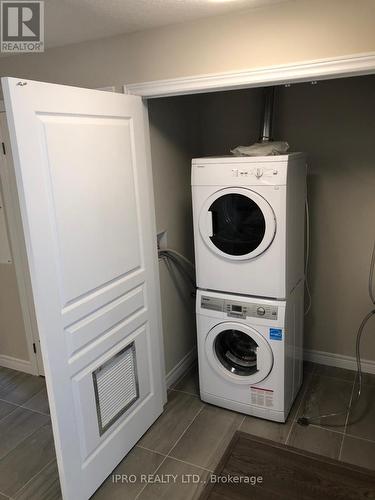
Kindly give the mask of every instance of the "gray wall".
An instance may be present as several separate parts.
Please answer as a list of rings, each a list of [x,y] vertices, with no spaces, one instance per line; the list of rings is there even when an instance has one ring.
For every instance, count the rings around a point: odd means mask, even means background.
[[[157,99],[149,102],[150,133],[154,186],[157,232],[167,231],[167,246],[193,260],[193,235],[191,209],[190,178],[191,159],[194,155],[196,138],[194,133],[195,113],[194,98],[185,97],[176,99]],[[163,327],[166,367],[166,373],[170,372],[195,346],[196,340],[194,311],[195,301],[191,294],[192,289],[180,276],[178,272],[175,273],[176,285],[164,262],[159,261]]]
[[[375,235],[375,158],[374,149],[375,127],[375,76],[322,82],[317,85],[301,84],[284,89],[281,93],[279,131],[290,142],[292,149],[306,151],[309,155],[308,193],[311,207],[311,262],[309,276],[311,284],[313,305],[306,321],[306,348],[354,356],[355,335],[362,317],[370,310],[371,304],[368,295],[368,276],[371,251]],[[375,322],[371,321],[364,332],[362,353],[364,358],[375,360]]]
[[[29,356],[27,346],[25,329],[23,321],[14,264],[1,264],[0,267],[0,366],[2,357],[9,357],[29,361]]]

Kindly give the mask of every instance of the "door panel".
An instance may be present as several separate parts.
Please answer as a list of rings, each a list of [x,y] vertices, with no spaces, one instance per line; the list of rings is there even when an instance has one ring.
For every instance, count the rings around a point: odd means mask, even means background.
[[[51,212],[55,214],[55,223],[61,263],[61,292],[64,306],[102,286],[107,283],[135,270],[143,265],[140,252],[139,231],[140,224],[135,196],[134,171],[136,164],[133,159],[135,146],[133,126],[130,118],[119,118],[76,116],[59,116],[36,114],[41,122],[45,139],[47,176],[51,179]],[[61,142],[63,136],[66,144]]]
[[[89,497],[159,415],[165,395],[163,379],[161,329],[152,187],[150,180],[144,118],[141,99],[136,97],[15,79],[2,79],[3,85],[32,284],[46,376],[59,469],[64,498],[78,500]]]

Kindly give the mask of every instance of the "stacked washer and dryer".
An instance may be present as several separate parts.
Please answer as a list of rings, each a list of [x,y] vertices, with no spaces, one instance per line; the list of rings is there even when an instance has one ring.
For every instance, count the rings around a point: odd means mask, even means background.
[[[306,158],[301,152],[286,155],[263,157],[234,157],[200,158],[192,160],[192,188],[197,290],[196,304],[200,393],[203,401],[247,414],[281,422],[285,421],[302,381],[303,340],[304,252],[304,239],[306,184]]]

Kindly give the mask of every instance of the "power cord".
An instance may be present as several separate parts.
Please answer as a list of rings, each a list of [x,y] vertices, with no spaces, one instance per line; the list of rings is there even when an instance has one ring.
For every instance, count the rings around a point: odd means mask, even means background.
[[[358,329],[356,339],[356,365],[357,363],[356,382],[358,379],[358,389],[355,398],[351,400],[348,406],[342,411],[313,416],[302,415],[297,421],[300,425],[308,426],[312,421],[324,419],[335,416],[339,416],[345,414],[360,401],[362,390],[362,375],[361,362],[360,349],[362,334],[365,327],[368,322],[375,314],[375,309],[372,309],[363,319]],[[375,306],[374,287],[373,281],[375,262],[375,240],[374,242],[369,272],[368,289],[370,298],[373,306]]]
[[[158,257],[164,261],[169,272],[177,287],[177,281],[174,275],[172,265],[179,271],[181,275],[188,284],[192,289],[192,296],[195,296],[196,285],[195,276],[195,268],[192,262],[184,256],[178,252],[174,250],[170,249],[158,249]]]

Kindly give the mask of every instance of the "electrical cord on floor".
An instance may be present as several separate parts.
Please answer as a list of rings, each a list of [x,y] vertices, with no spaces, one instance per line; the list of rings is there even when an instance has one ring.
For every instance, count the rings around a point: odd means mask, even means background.
[[[307,426],[314,421],[342,415],[348,413],[348,411],[358,403],[360,399],[362,391],[362,378],[361,359],[360,350],[362,334],[365,327],[368,322],[375,314],[375,309],[372,309],[363,319],[358,329],[356,339],[356,358],[357,370],[355,382],[356,383],[358,379],[358,389],[355,398],[352,398],[348,406],[342,411],[312,416],[303,415],[296,421],[301,425]],[[374,287],[373,279],[374,275],[375,259],[375,240],[374,242],[369,272],[368,289],[370,298],[373,306],[375,306]],[[330,425],[329,423],[324,425]]]

